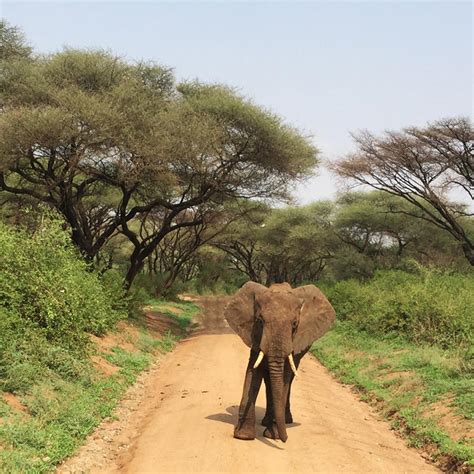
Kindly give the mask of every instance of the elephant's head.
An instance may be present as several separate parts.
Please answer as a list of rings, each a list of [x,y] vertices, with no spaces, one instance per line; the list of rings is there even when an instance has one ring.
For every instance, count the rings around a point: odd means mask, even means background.
[[[234,296],[225,309],[225,317],[232,328],[252,350],[259,353],[254,369],[265,359],[269,369],[274,408],[275,419],[279,436],[282,441],[286,441],[287,437],[285,425],[285,386],[290,382],[292,370],[296,375],[296,369],[293,357],[303,352],[329,329],[335,318],[335,313],[331,305],[319,289],[310,284],[293,290],[289,285],[277,285],[269,288],[253,282],[247,282]]]

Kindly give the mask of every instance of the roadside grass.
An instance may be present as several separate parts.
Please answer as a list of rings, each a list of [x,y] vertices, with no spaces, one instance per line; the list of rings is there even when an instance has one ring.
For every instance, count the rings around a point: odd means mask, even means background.
[[[139,338],[137,342],[137,347],[143,352],[148,354],[152,353],[156,350],[163,352],[169,352],[180,338],[172,333],[171,331],[167,331],[162,337],[158,339],[154,337],[146,331],[141,331]]]
[[[179,325],[181,329],[186,329],[190,324],[193,318],[200,309],[197,305],[191,302],[172,302],[155,298],[148,298],[144,303],[147,310],[159,312],[175,320]]]
[[[23,406],[25,410],[19,410],[9,405],[4,398],[5,393],[0,392],[0,471],[11,473],[39,473],[50,472],[63,460],[72,455],[101,421],[110,416],[127,388],[136,381],[138,375],[148,367],[156,354],[169,352],[180,338],[169,331],[159,337],[144,328],[134,327],[133,337],[118,333],[121,339],[127,342],[126,349],[119,344],[105,349],[97,346],[94,354],[119,370],[107,375],[93,364],[91,360],[81,361],[81,371],[74,377],[67,377],[63,374],[51,371],[47,374],[38,374],[36,382],[15,393],[16,398]],[[187,327],[195,310],[195,305],[170,303],[183,310],[180,326]],[[174,319],[176,315],[168,315]]]
[[[468,472],[474,465],[474,379],[471,365],[472,359],[466,350],[446,349],[425,344],[417,344],[392,336],[376,337],[359,330],[349,321],[337,323],[332,331],[313,345],[312,351],[327,368],[342,382],[353,385],[359,392],[361,398],[373,404],[392,423],[392,427],[403,433],[408,439],[410,445],[427,450],[433,459],[451,471]]]

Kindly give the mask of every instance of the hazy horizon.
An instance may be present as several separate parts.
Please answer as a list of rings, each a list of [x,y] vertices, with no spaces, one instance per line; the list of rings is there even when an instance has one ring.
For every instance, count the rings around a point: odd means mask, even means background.
[[[226,83],[257,103],[272,110],[305,134],[312,136],[324,159],[333,159],[351,150],[350,131],[368,129],[374,132],[424,124],[444,117],[464,115],[472,117],[473,106],[472,81],[472,2],[132,2],[42,2],[2,1],[0,14],[11,24],[20,27],[37,53],[55,52],[64,46],[109,49],[129,60],[151,60],[173,68],[178,80],[198,78],[203,81]],[[332,197],[337,189],[335,179],[322,169],[321,176],[298,188],[296,194],[301,203]]]

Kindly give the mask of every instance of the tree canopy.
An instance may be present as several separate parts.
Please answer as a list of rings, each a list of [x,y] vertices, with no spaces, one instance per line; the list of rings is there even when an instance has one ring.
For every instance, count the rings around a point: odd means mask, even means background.
[[[22,32],[16,27],[11,26],[4,20],[0,18],[0,61],[22,58],[22,59],[27,58],[31,55],[32,51],[31,47],[28,44]]]
[[[120,232],[132,243],[127,283],[131,283],[147,258],[166,235],[182,227],[200,225],[200,217],[184,220],[183,216],[200,216],[199,206],[219,206],[229,200],[241,199],[286,200],[291,184],[310,175],[317,163],[317,151],[310,141],[277,117],[224,86],[193,83],[176,84],[171,71],[156,64],[129,64],[108,52],[66,49],[58,53],[34,59],[23,57],[5,61],[2,77],[1,100],[5,108],[0,118],[0,189],[13,199],[20,196],[35,202],[43,202],[57,209],[69,224],[74,242],[89,261],[98,260],[106,243]]]
[[[416,212],[408,212],[413,217],[425,220],[450,233],[460,244],[468,261],[474,266],[474,238],[466,227],[467,219],[473,215],[469,206],[462,203],[454,203],[449,193],[453,189],[464,193],[469,201],[473,200],[474,186],[473,178],[474,160],[474,135],[470,121],[466,118],[457,118],[437,121],[423,128],[417,127],[407,128],[400,132],[388,132],[379,137],[368,132],[364,132],[354,136],[357,150],[334,164],[333,169],[342,177],[400,197],[412,204]],[[395,212],[407,213],[406,209]]]

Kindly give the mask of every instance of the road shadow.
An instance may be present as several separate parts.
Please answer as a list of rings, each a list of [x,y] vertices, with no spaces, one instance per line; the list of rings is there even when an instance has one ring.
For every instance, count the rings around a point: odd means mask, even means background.
[[[280,441],[275,441],[270,439],[263,436],[263,432],[265,428],[261,425],[261,421],[265,413],[265,409],[262,407],[256,406],[256,421],[257,419],[256,428],[257,434],[256,439],[264,444],[277,449],[282,450],[284,449],[275,443],[280,443]],[[226,408],[226,412],[209,415],[205,418],[210,420],[228,424],[234,426],[237,422],[239,406],[235,405]],[[293,423],[287,425],[287,429],[290,428],[300,426],[300,423]]]
[[[226,413],[220,413],[207,416],[206,419],[211,419],[209,420],[217,421],[230,424],[235,425],[238,417],[238,413],[239,407],[235,405],[226,408]],[[258,424],[263,417],[265,413],[265,409],[262,407],[256,406],[256,417]]]

